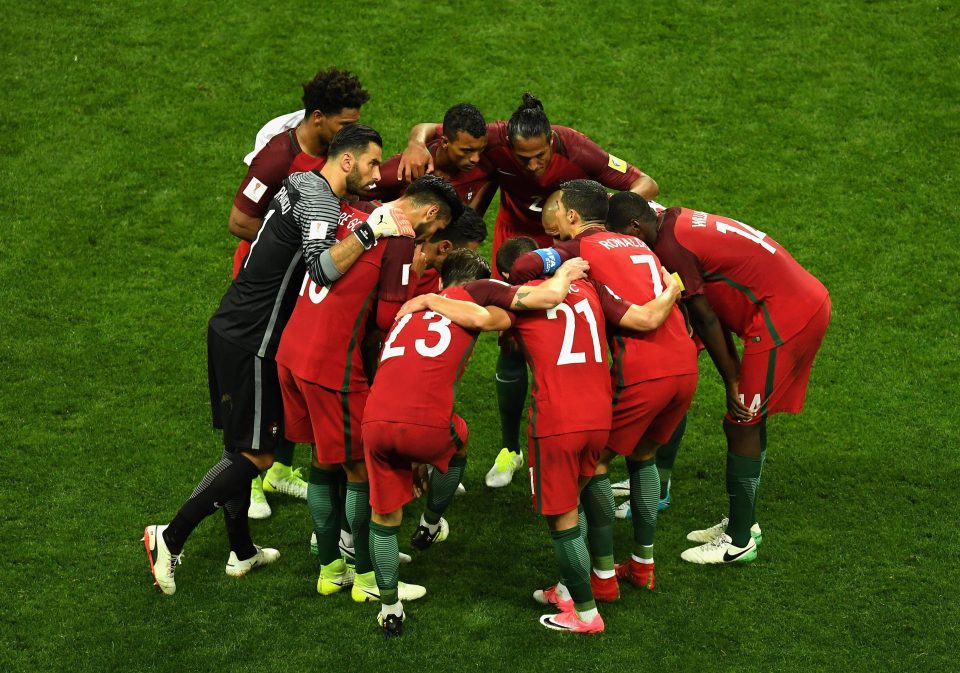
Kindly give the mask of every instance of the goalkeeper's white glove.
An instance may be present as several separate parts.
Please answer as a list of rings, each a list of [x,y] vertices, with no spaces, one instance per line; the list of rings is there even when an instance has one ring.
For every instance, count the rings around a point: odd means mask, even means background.
[[[366,250],[376,245],[376,240],[382,237],[394,237],[401,236],[415,238],[415,232],[409,221],[401,210],[386,205],[382,205],[374,210],[369,216],[366,222],[354,232]]]

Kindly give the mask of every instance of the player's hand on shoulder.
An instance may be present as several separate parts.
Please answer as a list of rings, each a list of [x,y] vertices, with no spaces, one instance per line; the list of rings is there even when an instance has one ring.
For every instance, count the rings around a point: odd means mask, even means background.
[[[425,144],[411,141],[402,153],[398,167],[397,178],[406,182],[410,182],[429,173],[433,173],[434,169],[433,157]]]
[[[589,267],[589,261],[579,257],[574,257],[563,263],[556,273],[565,275],[570,281],[586,278]]]
[[[428,310],[428,307],[430,294],[425,294],[423,295],[419,295],[405,302],[397,312],[396,319],[399,319],[406,315],[417,312]]]
[[[387,205],[382,205],[375,209],[369,216],[367,222],[373,230],[376,238],[387,237],[396,237],[400,236],[413,238],[415,234],[414,229],[402,211]]]

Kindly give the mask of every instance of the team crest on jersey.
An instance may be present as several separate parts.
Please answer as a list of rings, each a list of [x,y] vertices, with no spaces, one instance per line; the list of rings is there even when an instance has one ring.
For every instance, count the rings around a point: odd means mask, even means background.
[[[627,163],[623,160],[611,154],[609,155],[608,166],[618,172],[625,173],[627,168]]]
[[[467,192],[465,200],[468,202],[473,198],[474,193],[472,189]]]

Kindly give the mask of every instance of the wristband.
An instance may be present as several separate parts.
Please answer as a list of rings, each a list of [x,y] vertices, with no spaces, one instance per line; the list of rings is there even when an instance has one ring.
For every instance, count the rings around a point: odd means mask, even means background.
[[[535,253],[540,257],[543,265],[542,274],[545,275],[550,275],[554,273],[558,267],[560,263],[559,255],[555,249],[551,248],[541,248],[533,251]]]
[[[367,250],[371,249],[376,243],[376,236],[373,229],[368,222],[364,222],[353,232],[357,237],[364,249]]]

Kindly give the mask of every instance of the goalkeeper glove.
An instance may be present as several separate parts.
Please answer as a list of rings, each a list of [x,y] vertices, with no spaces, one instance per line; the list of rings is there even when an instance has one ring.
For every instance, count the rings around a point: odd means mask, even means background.
[[[401,210],[384,205],[374,210],[369,216],[366,222],[354,232],[365,249],[369,249],[376,244],[377,239],[385,236],[390,237],[402,236],[412,238],[416,235],[409,221]]]

